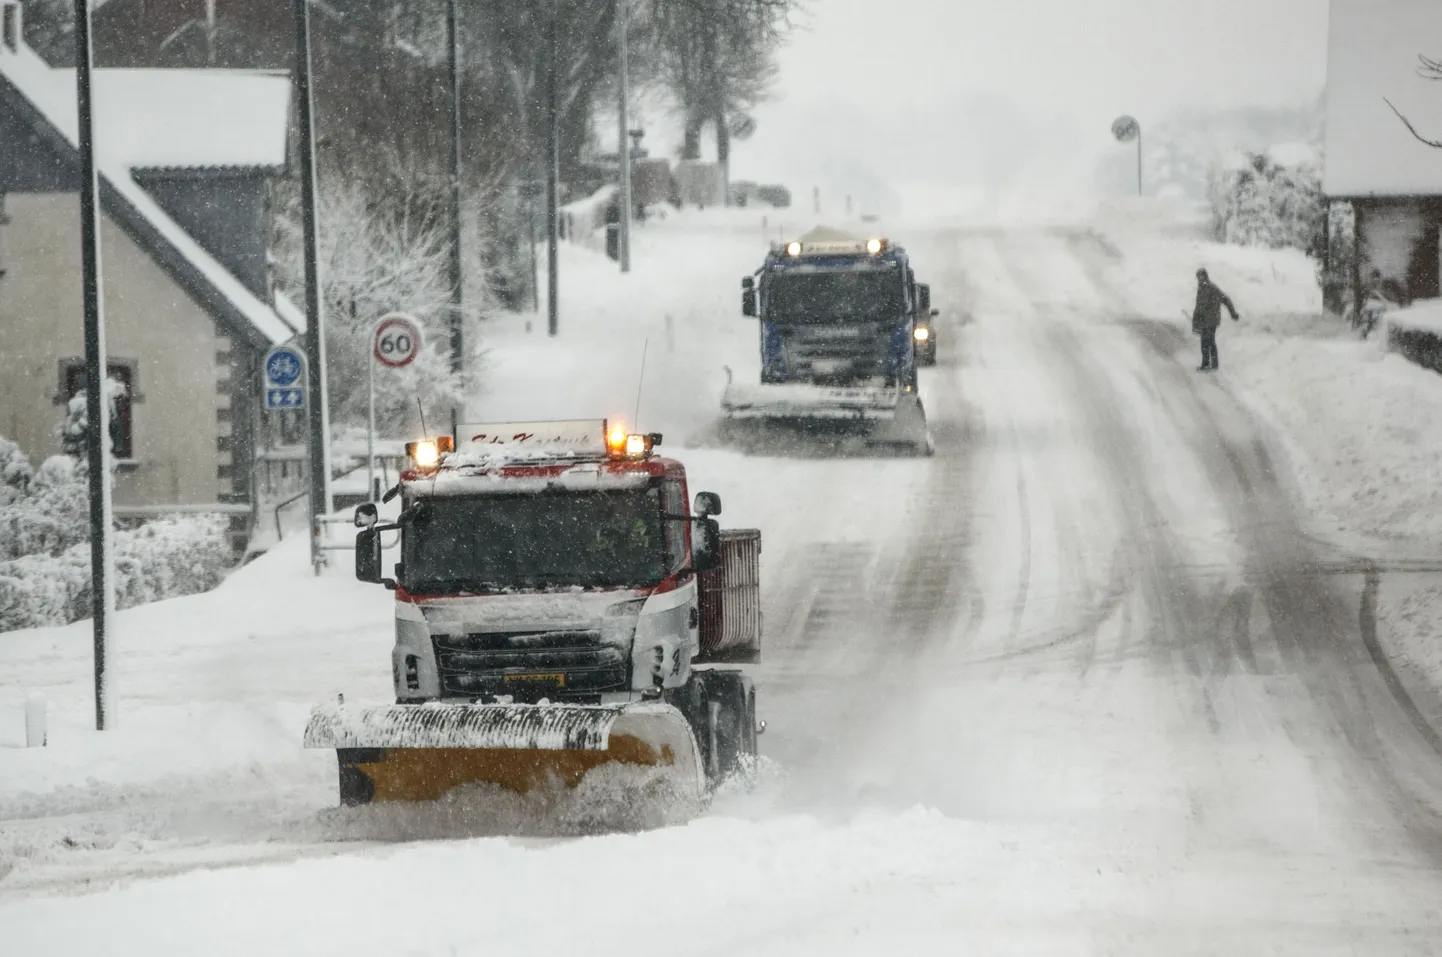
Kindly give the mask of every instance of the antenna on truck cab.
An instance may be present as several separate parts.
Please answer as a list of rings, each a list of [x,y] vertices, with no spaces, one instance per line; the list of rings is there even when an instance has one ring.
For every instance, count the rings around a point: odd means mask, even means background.
[[[425,424],[423,404],[419,396],[416,398],[423,436],[423,438],[429,439],[428,431]]]
[[[632,420],[633,426],[639,432],[639,409],[640,409],[647,354],[649,343],[649,336],[643,342],[643,350],[638,381],[637,397],[635,407],[635,413]]]

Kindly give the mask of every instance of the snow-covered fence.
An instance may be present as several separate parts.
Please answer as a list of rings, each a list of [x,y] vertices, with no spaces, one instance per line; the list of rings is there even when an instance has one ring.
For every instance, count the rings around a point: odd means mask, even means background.
[[[612,208],[616,205],[618,189],[614,184],[602,187],[587,197],[562,206],[559,212],[560,238],[605,253],[605,230]]]

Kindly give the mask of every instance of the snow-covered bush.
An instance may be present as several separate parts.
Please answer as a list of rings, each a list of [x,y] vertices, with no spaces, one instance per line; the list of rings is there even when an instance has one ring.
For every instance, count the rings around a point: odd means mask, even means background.
[[[34,473],[28,458],[16,443],[0,436],[0,506],[5,506],[24,496],[33,477]]]
[[[1251,153],[1242,162],[1227,166],[1213,166],[1209,175],[1208,192],[1212,210],[1214,236],[1219,242],[1273,248],[1293,247],[1319,259],[1325,252],[1327,204],[1322,193],[1320,169],[1313,161],[1293,166],[1282,165],[1263,153]]]
[[[0,535],[0,631],[67,623],[90,615],[89,503],[85,471],[70,455],[51,456],[30,476],[28,462],[11,441],[0,438]],[[208,590],[218,583],[233,561],[225,517],[216,514],[158,519],[134,529],[116,531],[113,540],[114,572],[118,607],[123,608],[165,598]]]
[[[83,473],[70,456],[56,455],[46,460],[28,483],[26,493],[0,505],[0,562],[36,554],[55,555],[88,538],[88,495]]]
[[[206,591],[218,584],[233,562],[224,516],[203,515],[166,518],[153,521],[133,530],[118,530],[113,538],[114,574],[117,607],[126,608],[162,599]],[[61,624],[89,617],[91,597],[90,551],[88,542],[81,542],[57,554],[31,554],[0,563],[0,631]]]

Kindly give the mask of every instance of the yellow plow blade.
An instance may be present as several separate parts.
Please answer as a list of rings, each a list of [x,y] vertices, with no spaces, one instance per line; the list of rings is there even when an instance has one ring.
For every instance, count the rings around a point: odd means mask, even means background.
[[[680,799],[698,799],[704,787],[704,772],[691,728],[679,710],[659,702],[612,706],[543,705],[401,705],[362,709],[328,706],[314,708],[305,735],[305,747],[336,749],[339,764],[341,804],[354,805],[376,802],[437,800],[455,788],[473,784],[490,784],[523,794],[536,789],[575,789],[591,770],[612,764],[664,768]]]

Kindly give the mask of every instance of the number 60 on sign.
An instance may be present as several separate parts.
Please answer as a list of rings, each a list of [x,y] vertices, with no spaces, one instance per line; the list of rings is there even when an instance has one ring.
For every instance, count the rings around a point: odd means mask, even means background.
[[[420,352],[422,339],[419,325],[412,317],[402,314],[392,314],[380,319],[375,328],[373,347],[374,360],[389,368],[401,368],[413,362]]]

